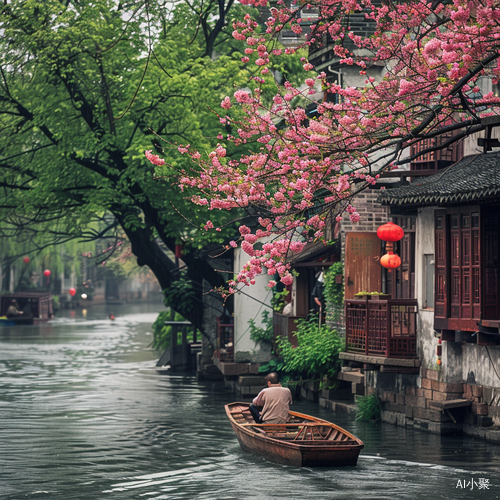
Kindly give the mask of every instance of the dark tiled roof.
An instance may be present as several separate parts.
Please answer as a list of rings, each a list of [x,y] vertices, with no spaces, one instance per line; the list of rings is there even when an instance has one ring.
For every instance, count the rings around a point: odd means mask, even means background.
[[[309,243],[305,245],[304,249],[300,253],[296,255],[291,257],[290,262],[292,265],[304,262],[310,262],[315,261],[323,257],[328,256],[336,252],[336,248],[335,244],[332,245],[326,244],[322,241],[316,241],[318,242]]]
[[[464,203],[477,203],[490,201],[500,198],[500,153],[488,153],[468,156],[456,163],[434,175],[424,178],[416,179],[409,185],[382,191],[379,196],[378,201],[386,205],[417,205],[421,206],[438,205],[448,205]]]

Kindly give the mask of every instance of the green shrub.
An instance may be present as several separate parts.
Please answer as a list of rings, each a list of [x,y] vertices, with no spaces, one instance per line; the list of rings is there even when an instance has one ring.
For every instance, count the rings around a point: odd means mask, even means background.
[[[379,420],[381,417],[381,409],[378,397],[374,394],[366,396],[356,396],[356,415],[355,419],[362,421],[370,422]]]
[[[187,271],[184,269],[180,271],[180,277],[171,283],[168,288],[163,290],[164,302],[167,307],[170,307],[184,316],[189,316],[194,310],[198,306],[196,292],[193,282],[187,275]]]
[[[281,291],[273,291],[273,294],[271,300],[271,305],[274,311],[280,313],[284,310],[283,309],[287,303],[286,300],[285,300],[289,293],[289,291],[285,289]]]
[[[159,313],[159,314],[152,326],[153,332],[153,340],[149,347],[159,350],[164,350],[171,346],[171,341],[172,325],[165,325],[165,321],[186,321],[184,317],[179,313],[175,313],[173,320],[172,317],[172,313],[168,310]],[[189,327],[187,333],[187,339],[190,343],[193,339],[193,327]]]
[[[319,327],[318,315],[312,315],[307,319],[301,319],[297,321],[297,330],[295,334],[299,346],[294,347],[288,339],[277,339],[277,343],[279,355],[283,362],[283,372],[297,381],[301,379],[322,381],[325,376],[332,380],[335,379],[341,365],[338,354],[344,349],[344,343],[337,333],[324,324]]]
[[[250,339],[257,343],[267,345],[271,345],[273,341],[274,337],[273,320],[268,310],[264,310],[262,313],[262,323],[265,327],[257,327],[253,318],[248,321],[249,325],[250,333]]]
[[[343,276],[344,270],[342,262],[334,262],[324,273],[324,289],[323,291],[326,305],[325,309],[326,319],[331,325],[340,330],[344,330],[345,326],[344,313],[344,287],[343,282],[337,284],[336,279],[338,275]]]
[[[53,298],[53,310],[56,311],[60,310],[61,306],[60,297],[59,295],[53,295],[52,300]]]
[[[277,372],[275,373],[282,374],[283,372],[284,364],[282,359],[277,358],[273,358],[266,364],[260,366],[258,370],[259,373],[264,375],[273,372]]]

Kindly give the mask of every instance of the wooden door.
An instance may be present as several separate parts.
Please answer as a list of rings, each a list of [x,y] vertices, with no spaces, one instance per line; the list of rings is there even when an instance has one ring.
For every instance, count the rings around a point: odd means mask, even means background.
[[[381,292],[381,278],[382,268],[380,264],[381,248],[381,242],[376,233],[360,232],[346,232],[345,259],[345,299],[352,299],[357,292],[364,291],[370,292],[377,291]]]

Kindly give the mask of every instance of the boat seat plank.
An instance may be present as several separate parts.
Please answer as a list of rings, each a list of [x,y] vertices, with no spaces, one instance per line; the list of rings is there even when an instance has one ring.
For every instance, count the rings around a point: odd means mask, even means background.
[[[347,441],[343,442],[335,441],[316,440],[312,442],[310,441],[312,440],[295,440],[294,443],[297,444],[309,444],[313,446],[329,446],[340,447],[344,446],[349,445],[349,446],[358,444],[356,441],[352,440]]]
[[[334,441],[336,441],[341,435],[340,431],[338,429],[332,428],[329,432],[327,436],[328,439]]]
[[[258,433],[265,435],[267,435],[266,431],[264,429],[258,428],[253,428],[252,431]]]

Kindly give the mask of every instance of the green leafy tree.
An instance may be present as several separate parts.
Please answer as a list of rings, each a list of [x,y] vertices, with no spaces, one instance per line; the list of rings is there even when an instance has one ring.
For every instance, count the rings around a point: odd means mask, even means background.
[[[226,213],[217,214],[216,224],[224,229],[215,236],[199,230],[208,217],[200,209],[185,201],[173,174],[185,162],[176,145],[190,143],[203,151],[223,128],[211,108],[216,109],[225,95],[244,85],[251,76],[241,63],[238,43],[230,36],[229,13],[243,9],[232,1],[167,3],[161,1],[75,0],[13,0],[0,6],[0,189],[1,234],[13,239],[30,231],[44,234],[44,245],[55,244],[74,238],[84,241],[107,237],[112,252],[124,234],[139,264],[152,270],[164,290],[180,277],[172,252],[177,244],[182,244],[188,278],[197,284],[195,300],[201,301],[201,277],[215,286],[225,281],[199,249],[226,241],[234,230]],[[163,153],[171,167],[157,172],[144,157],[145,149]],[[200,328],[203,308],[194,306],[186,317]]]

